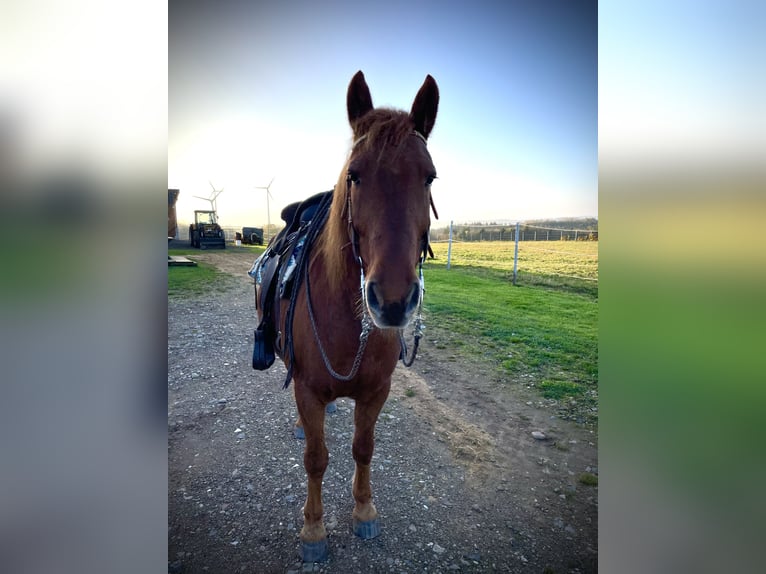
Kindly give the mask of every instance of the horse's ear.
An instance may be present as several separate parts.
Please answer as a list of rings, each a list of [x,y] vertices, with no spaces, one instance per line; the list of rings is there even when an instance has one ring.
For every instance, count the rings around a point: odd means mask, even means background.
[[[421,134],[427,139],[435,123],[439,100],[439,91],[436,83],[432,76],[427,75],[426,79],[418,92],[414,101],[410,112],[410,116],[414,123],[415,130]]]
[[[355,74],[350,83],[347,94],[347,102],[348,118],[352,128],[357,120],[373,108],[371,95],[363,74],[361,70]]]

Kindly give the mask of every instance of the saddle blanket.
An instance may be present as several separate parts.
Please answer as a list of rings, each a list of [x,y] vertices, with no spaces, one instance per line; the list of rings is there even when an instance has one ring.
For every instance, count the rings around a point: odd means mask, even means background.
[[[280,297],[286,297],[289,295],[293,277],[301,253],[307,236],[303,233],[298,239],[294,247],[291,251],[289,259],[283,273],[280,272],[278,290]],[[264,280],[262,271],[265,264],[270,258],[278,255],[268,249],[254,261],[248,275],[254,279],[257,285],[262,285]]]

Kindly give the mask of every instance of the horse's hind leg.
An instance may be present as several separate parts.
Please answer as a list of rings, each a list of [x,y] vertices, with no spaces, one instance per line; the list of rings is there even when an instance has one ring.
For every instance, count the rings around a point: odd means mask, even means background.
[[[382,392],[364,401],[357,401],[355,408],[355,431],[352,449],[355,466],[352,491],[355,501],[355,505],[352,516],[354,533],[364,539],[374,538],[380,534],[380,527],[375,506],[372,502],[372,491],[370,483],[370,465],[374,449],[374,429],[380,411],[387,397],[388,392]]]
[[[300,416],[299,416],[294,426],[293,431],[294,437],[301,440],[305,439],[305,434]],[[331,401],[325,408],[325,412],[328,414],[332,414],[337,411],[337,407],[335,401]]]
[[[302,544],[301,553],[304,562],[326,561],[328,555],[327,534],[323,523],[322,484],[322,479],[328,463],[328,452],[325,444],[324,431],[324,419],[325,413],[324,406],[314,396],[307,392],[299,393],[296,386],[296,401],[306,440],[304,452],[304,465],[308,480],[307,498],[304,507],[304,524],[300,534]]]
[[[305,433],[303,427],[303,423],[299,415],[294,426],[293,431],[294,437],[301,440],[305,439]]]

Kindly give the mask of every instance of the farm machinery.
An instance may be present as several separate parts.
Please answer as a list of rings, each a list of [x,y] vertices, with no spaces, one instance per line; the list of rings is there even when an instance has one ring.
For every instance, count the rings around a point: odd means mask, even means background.
[[[189,231],[189,236],[192,247],[201,249],[214,248],[218,248],[225,249],[225,233],[218,223],[215,211],[195,210],[195,214],[194,223],[190,224]]]
[[[243,244],[258,245],[263,245],[264,241],[264,232],[263,228],[251,227],[242,227],[242,235],[241,239]]]

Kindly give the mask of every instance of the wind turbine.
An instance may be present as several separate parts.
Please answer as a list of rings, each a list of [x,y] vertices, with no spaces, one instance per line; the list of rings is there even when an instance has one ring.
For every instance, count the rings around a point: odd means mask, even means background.
[[[217,190],[210,180],[209,182],[213,190],[211,194],[210,198],[207,198],[199,196],[193,196],[193,197],[207,201],[211,204],[211,209],[215,214],[217,220],[217,197],[224,191],[223,187],[221,190]]]
[[[270,192],[270,187],[274,180],[273,177],[267,186],[263,187],[256,186],[255,189],[261,189],[266,190],[267,215],[266,241],[268,244],[270,229],[270,210],[269,197],[273,198]]]

